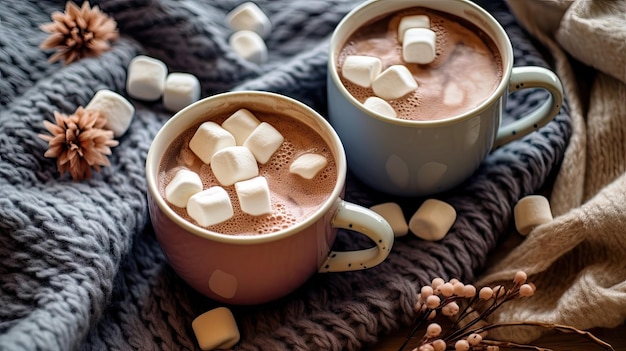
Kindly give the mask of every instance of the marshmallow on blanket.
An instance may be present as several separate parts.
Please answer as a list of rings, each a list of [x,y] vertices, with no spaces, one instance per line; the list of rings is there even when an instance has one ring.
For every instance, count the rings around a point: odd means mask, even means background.
[[[240,5],[228,13],[226,17],[226,21],[231,28],[236,31],[244,30],[253,31],[262,37],[266,37],[270,34],[272,27],[271,22],[265,13],[253,2],[247,2]]]
[[[256,33],[248,30],[241,30],[234,33],[230,36],[229,42],[233,50],[240,56],[246,60],[258,64],[266,62],[268,58],[268,49],[262,37]]]
[[[280,132],[267,122],[261,122],[252,132],[245,141],[243,145],[249,149],[259,163],[264,164],[268,162],[271,157],[279,148],[285,139]]]
[[[85,109],[94,110],[98,110],[107,120],[105,127],[113,132],[115,137],[118,137],[124,134],[127,130],[132,120],[135,111],[134,107],[130,102],[120,95],[110,90],[103,89],[96,92],[96,93],[91,100],[85,107]]]
[[[405,31],[411,28],[430,28],[430,21],[428,16],[424,15],[412,15],[410,16],[406,16],[401,19],[398,28],[398,40],[401,44],[404,39]]]
[[[190,197],[198,192],[202,191],[203,187],[202,180],[198,174],[190,170],[185,169],[181,169],[176,172],[174,177],[165,188],[165,198],[171,203],[180,208],[185,208]]]
[[[372,206],[370,209],[377,213],[387,221],[390,225],[393,231],[395,237],[399,237],[404,236],[408,234],[408,225],[401,207],[396,203],[392,202],[388,202]]]
[[[187,206],[187,213],[192,218],[201,226],[209,226],[223,222],[231,218],[234,214],[230,198],[226,190],[219,186],[213,186],[191,196],[188,201]]]
[[[209,121],[201,124],[196,131],[189,143],[189,147],[205,164],[209,164],[214,154],[218,151],[224,148],[237,145],[234,136],[215,122]]]
[[[240,204],[240,206],[243,212],[253,216],[258,216],[272,213],[271,212],[271,200],[269,187],[266,179],[260,176],[235,183],[235,188]]]
[[[456,211],[451,205],[443,201],[435,199],[427,199],[414,214],[409,221],[409,228],[413,234],[427,241],[437,241],[442,239],[446,236],[456,219]]]
[[[351,55],[346,57],[343,63],[341,71],[343,77],[353,83],[365,88],[371,87],[372,81],[381,73],[382,67],[382,63],[379,58],[370,56]]]
[[[537,226],[550,222],[553,220],[551,209],[548,199],[541,195],[528,195],[519,200],[514,207],[514,219],[516,228],[521,235],[527,235]]]
[[[311,179],[315,177],[327,164],[327,160],[324,156],[317,154],[311,153],[303,154],[293,161],[289,169],[290,172],[298,175],[306,179]]]
[[[218,307],[202,314],[193,320],[192,324],[192,328],[196,337],[199,346],[201,350],[206,351],[218,349],[230,349],[238,343],[240,339],[240,333],[235,319],[230,309],[226,307]]]
[[[252,153],[247,147],[241,146],[230,146],[217,151],[213,156],[210,165],[215,176],[220,183],[225,186],[229,186],[241,181],[249,179],[258,176],[259,172],[257,161]]]
[[[436,55],[436,33],[428,28],[410,28],[405,31],[402,52],[404,61],[408,63],[427,64],[433,61]]]
[[[374,112],[378,113],[384,116],[392,118],[397,118],[397,113],[390,104],[386,101],[378,97],[370,97],[362,104],[367,108]]]
[[[170,73],[166,79],[163,97],[163,104],[166,109],[172,112],[177,112],[185,107],[198,100],[200,96],[200,82],[194,75],[187,73]]]
[[[242,146],[245,141],[255,128],[261,123],[249,110],[245,109],[240,109],[227,118],[222,124],[221,126],[235,137],[236,143],[237,145]]]
[[[409,69],[403,65],[392,65],[382,72],[372,83],[372,89],[377,96],[386,100],[392,100],[400,98],[417,89],[418,85]]]
[[[134,98],[149,101],[154,101],[158,99],[162,96],[164,90],[166,77],[168,72],[167,66],[160,60],[146,56],[140,55],[132,59],[128,67],[126,88],[129,95]]]

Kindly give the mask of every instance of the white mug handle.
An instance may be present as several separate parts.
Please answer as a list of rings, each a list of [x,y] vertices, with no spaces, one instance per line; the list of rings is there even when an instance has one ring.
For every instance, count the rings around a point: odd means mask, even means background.
[[[522,89],[535,88],[542,88],[548,90],[550,97],[537,108],[521,118],[502,127],[498,131],[494,144],[494,148],[501,146],[509,142],[520,138],[545,125],[553,119],[558,113],[562,105],[563,99],[563,90],[561,82],[557,75],[553,72],[542,67],[530,66],[523,67],[513,67],[509,83],[509,93]]]
[[[376,246],[365,249],[353,251],[331,251],[325,261],[318,270],[322,273],[329,272],[340,272],[360,270],[373,267],[383,262],[388,256],[394,241],[394,235],[391,227],[387,221],[375,212],[361,206],[341,200],[339,204],[332,222],[333,227],[355,231],[363,234],[372,240]]]

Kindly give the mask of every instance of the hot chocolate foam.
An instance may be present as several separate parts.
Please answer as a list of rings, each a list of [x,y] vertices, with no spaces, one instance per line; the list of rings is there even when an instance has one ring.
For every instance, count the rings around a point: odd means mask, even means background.
[[[419,86],[417,90],[401,98],[388,101],[398,114],[398,118],[414,120],[431,120],[444,119],[461,114],[479,105],[494,91],[502,78],[502,65],[501,58],[492,40],[474,25],[460,18],[441,12],[423,8],[414,8],[392,14],[363,26],[353,33],[344,46],[337,59],[337,67],[339,72],[345,58],[351,55],[364,55],[377,57],[382,61],[383,69],[393,65],[405,65],[412,73]],[[402,46],[398,39],[398,26],[402,17],[412,15],[427,15],[430,19],[430,27],[437,34],[435,60],[427,65],[405,63],[402,58]],[[367,98],[375,95],[371,88],[364,88],[342,78],[343,85],[362,104]]]
[[[218,233],[234,235],[255,235],[273,233],[287,228],[306,219],[322,205],[333,191],[337,177],[337,170],[331,150],[321,136],[303,123],[292,119],[254,111],[255,116],[261,121],[269,123],[281,133],[285,139],[281,146],[265,164],[259,164],[259,176],[265,177],[270,188],[272,213],[268,215],[254,216],[243,213],[234,186],[222,186],[229,195],[235,215],[227,221],[205,228]],[[221,186],[213,173],[209,164],[204,164],[188,147],[189,142],[199,124],[188,129],[174,140],[161,161],[159,173],[159,191],[164,197],[166,187],[179,169],[183,168],[192,170],[200,175],[204,189],[217,185]],[[312,179],[305,179],[289,171],[289,167],[293,160],[306,153],[316,153],[325,157],[329,163]],[[195,224],[185,209],[169,204],[174,211],[183,218]],[[230,115],[225,115],[219,119],[211,119],[218,123],[222,122]]]

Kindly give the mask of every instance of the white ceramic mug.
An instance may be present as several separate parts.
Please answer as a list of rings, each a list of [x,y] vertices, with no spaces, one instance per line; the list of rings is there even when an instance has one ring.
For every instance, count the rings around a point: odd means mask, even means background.
[[[180,277],[196,290],[213,299],[230,304],[259,304],[284,296],[301,285],[316,272],[336,272],[360,270],[376,266],[385,260],[391,249],[394,237],[390,225],[378,214],[368,209],[342,200],[347,169],[345,155],[340,139],[327,121],[312,109],[293,99],[273,93],[248,91],[218,94],[199,101],[185,108],[172,117],[155,136],[147,156],[146,171],[150,217],[158,240],[170,264]],[[322,137],[332,150],[337,170],[337,178],[334,188],[322,205],[312,214],[304,220],[278,232],[249,236],[220,234],[198,226],[184,219],[173,211],[159,192],[158,172],[161,159],[172,141],[184,131],[202,122],[231,114],[241,108],[247,108],[252,112],[261,111],[300,121],[312,128]],[[338,228],[343,228],[364,234],[372,240],[374,246],[354,251],[332,251]]]
[[[545,125],[556,116],[561,107],[563,96],[561,82],[552,71],[539,67],[513,67],[513,52],[510,40],[501,25],[486,11],[470,1],[462,0],[369,0],[351,11],[337,26],[331,39],[328,67],[328,98],[329,120],[344,144],[350,169],[358,178],[371,187],[390,194],[404,196],[424,196],[451,189],[468,178],[492,149],[519,138]],[[356,29],[378,17],[412,7],[424,7],[449,13],[473,23],[493,39],[502,58],[502,78],[497,87],[487,99],[476,107],[465,113],[440,120],[428,121],[407,120],[382,116],[366,108],[348,92],[342,83],[337,69],[337,58],[347,39]],[[549,98],[537,108],[514,122],[501,127],[502,114],[508,95],[514,91],[528,88],[543,88],[549,92]]]

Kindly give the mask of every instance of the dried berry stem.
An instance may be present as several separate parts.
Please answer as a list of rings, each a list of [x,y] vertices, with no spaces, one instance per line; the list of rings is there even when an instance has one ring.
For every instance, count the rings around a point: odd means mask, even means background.
[[[408,343],[414,336],[417,331],[427,319],[427,317],[431,314],[432,310],[432,309],[427,308],[427,309],[418,313],[418,317],[415,322],[413,327],[410,331],[407,337],[403,343],[398,349],[398,351],[403,351],[406,346]]]
[[[591,341],[595,343],[601,347],[606,350],[615,351],[613,347],[609,344],[594,335],[590,332],[578,329],[572,326],[549,323],[539,322],[513,322],[509,323],[501,323],[489,325],[478,329],[477,332],[487,331],[493,329],[505,327],[524,326],[535,326],[544,328],[551,329],[565,333],[574,333],[585,337]]]

